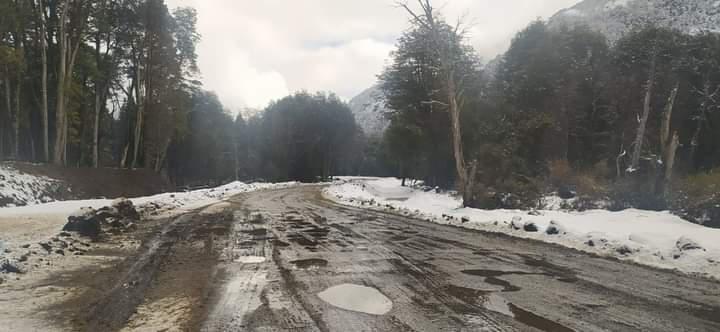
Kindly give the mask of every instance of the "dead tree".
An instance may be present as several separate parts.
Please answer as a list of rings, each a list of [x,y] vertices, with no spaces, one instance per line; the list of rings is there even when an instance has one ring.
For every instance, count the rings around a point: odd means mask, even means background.
[[[671,92],[662,117],[660,139],[661,153],[664,169],[661,182],[659,184],[658,188],[658,193],[666,195],[671,182],[676,153],[679,146],[679,133],[676,131],[671,134],[671,123],[672,115],[679,88],[679,84],[676,84],[674,88]]]
[[[643,105],[643,112],[639,119],[637,132],[635,140],[633,144],[634,149],[631,158],[630,170],[634,171],[638,169],[643,147],[644,138],[651,109],[651,102],[655,84],[656,78],[657,56],[658,58],[657,52],[653,51],[651,58],[648,77]]]
[[[450,118],[454,157],[460,192],[463,196],[463,205],[468,206],[473,200],[473,188],[477,162],[473,161],[469,170],[465,160],[463,149],[460,113],[463,102],[463,85],[457,81],[456,64],[457,54],[454,45],[463,38],[463,33],[460,28],[461,22],[457,24],[454,31],[446,36],[443,32],[444,23],[437,17],[429,0],[417,0],[422,10],[422,13],[416,13],[405,3],[397,3],[408,12],[414,24],[427,30],[430,34],[430,51],[436,54],[440,63],[439,75],[446,90],[447,104],[441,102],[431,101],[431,102],[445,105]]]

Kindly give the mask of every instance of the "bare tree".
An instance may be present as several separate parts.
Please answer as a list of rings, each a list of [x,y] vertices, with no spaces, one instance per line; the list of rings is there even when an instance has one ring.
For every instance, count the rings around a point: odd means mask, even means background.
[[[650,62],[648,78],[645,89],[645,95],[643,105],[643,114],[639,117],[637,134],[633,144],[634,149],[631,158],[630,170],[634,171],[638,169],[643,147],[647,125],[651,109],[651,102],[655,84],[656,82],[656,71],[658,54],[657,48],[652,51]]]
[[[423,12],[417,13],[409,7],[407,3],[398,3],[398,5],[407,11],[411,17],[413,24],[428,30],[430,34],[430,45],[431,51],[436,53],[440,64],[439,73],[446,91],[447,102],[430,101],[446,107],[450,118],[453,146],[453,151],[460,192],[463,196],[463,203],[465,207],[473,201],[473,188],[477,162],[472,161],[469,170],[464,157],[460,116],[460,112],[464,102],[462,82],[458,82],[456,74],[456,61],[458,57],[454,45],[463,39],[462,23],[460,20],[451,34],[443,33],[444,23],[437,16],[429,0],[417,0]]]
[[[671,92],[661,121],[661,133],[660,138],[661,154],[664,167],[662,182],[658,189],[658,193],[666,194],[671,182],[676,153],[679,146],[679,133],[676,131],[671,134],[671,123],[672,115],[679,88],[679,83],[677,83]]]

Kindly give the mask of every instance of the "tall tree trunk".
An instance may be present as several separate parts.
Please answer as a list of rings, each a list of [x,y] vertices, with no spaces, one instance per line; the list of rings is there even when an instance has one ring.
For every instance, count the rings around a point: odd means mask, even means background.
[[[67,118],[65,106],[65,93],[67,76],[68,38],[66,27],[67,14],[69,5],[68,0],[58,2],[58,6],[63,5],[58,24],[58,31],[57,35],[58,43],[58,55],[59,53],[58,66],[56,100],[55,124],[56,134],[53,155],[53,164],[61,166],[64,165],[66,144],[65,145],[66,124]]]
[[[101,74],[98,74],[95,79],[94,85],[95,89],[95,98],[93,120],[92,166],[97,169],[99,165],[99,137],[100,115],[102,108],[101,102],[102,84],[103,86]],[[95,54],[96,66],[98,69],[98,73],[104,73],[102,62],[102,58],[100,49],[101,45],[99,33],[95,37]]]
[[[22,73],[18,70],[17,76],[17,80],[15,88],[14,103],[15,101],[14,110],[14,114],[12,122],[13,130],[13,156],[16,160],[20,158],[20,131],[21,109],[22,80]]]
[[[43,153],[43,162],[50,162],[49,145],[49,131],[48,108],[48,79],[47,36],[43,1],[39,1],[38,10],[38,19],[40,26],[40,35],[38,39],[40,44],[41,58],[41,95],[42,93],[41,108],[42,133]]]
[[[660,193],[663,195],[667,195],[671,182],[676,153],[679,146],[679,136],[676,130],[672,135],[670,135],[671,129],[671,121],[675,103],[679,89],[679,83],[676,84],[669,97],[661,122],[661,152],[663,160],[664,169],[662,181],[660,185]]]
[[[12,115],[11,113],[12,111],[12,96],[10,82],[9,78],[5,78],[4,82],[5,90],[6,113],[7,119],[11,119]],[[4,143],[3,145],[0,149],[0,150],[4,149]],[[0,127],[4,127],[4,124],[0,124]]]
[[[633,144],[634,148],[631,160],[631,170],[636,171],[639,167],[639,162],[641,157],[647,124],[651,108],[651,103],[656,77],[656,71],[657,55],[655,51],[652,56],[649,71],[649,77],[647,83],[643,106],[643,113],[640,119],[637,131],[637,135]]]
[[[450,69],[446,67],[446,86],[448,95],[449,105],[448,113],[450,117],[453,148],[453,153],[455,161],[455,165],[458,178],[459,190],[463,197],[463,204],[466,206],[472,202],[472,185],[469,181],[469,176],[465,161],[463,149],[460,116],[460,111],[457,98],[457,89],[454,76],[454,72]]]
[[[139,60],[136,69],[136,83],[135,87],[136,89],[135,93],[136,97],[136,108],[137,108],[134,134],[134,138],[133,155],[131,167],[133,169],[137,167],[138,163],[139,152],[141,144],[142,135],[142,131],[144,123],[144,110],[145,104],[144,91],[141,90],[142,79]]]
[[[53,163],[57,165],[65,165],[67,161],[67,139],[68,129],[67,108],[68,100],[66,95],[68,87],[72,79],[72,75],[79,50],[83,39],[79,34],[75,36],[74,44],[70,44],[71,41],[70,34],[67,30],[67,17],[70,5],[77,0],[66,0],[62,2],[63,6],[58,25],[59,26],[57,35],[59,60],[58,65],[57,90],[56,111],[56,138]],[[87,18],[87,15],[80,18],[82,24],[84,25]]]

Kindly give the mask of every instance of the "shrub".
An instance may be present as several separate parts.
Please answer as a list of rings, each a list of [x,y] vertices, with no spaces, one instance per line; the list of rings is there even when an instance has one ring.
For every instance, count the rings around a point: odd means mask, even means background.
[[[559,194],[561,198],[577,198],[572,206],[566,207],[569,209],[584,210],[597,207],[597,202],[607,200],[609,192],[608,185],[606,181],[607,167],[605,163],[599,163],[591,169],[579,171],[573,169],[566,160],[555,160],[548,162],[548,173],[545,188],[547,192],[554,192]]]
[[[691,175],[685,178],[676,180],[673,184],[674,190],[669,203],[672,210],[677,214],[690,221],[711,227],[720,228],[720,169],[716,169],[706,173]]]

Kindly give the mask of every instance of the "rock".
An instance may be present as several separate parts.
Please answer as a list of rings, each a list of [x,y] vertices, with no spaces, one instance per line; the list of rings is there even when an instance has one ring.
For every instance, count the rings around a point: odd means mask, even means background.
[[[83,236],[94,238],[97,238],[101,232],[101,228],[100,221],[96,215],[96,211],[91,208],[82,208],[71,215],[68,219],[68,223],[64,226],[63,231],[76,232]]]
[[[527,232],[538,232],[539,230],[538,226],[533,222],[526,222],[523,226],[523,230]]]
[[[5,260],[4,262],[0,263],[0,272],[7,273],[13,273],[17,274],[22,273],[22,270],[15,265],[10,262],[11,261]]]
[[[546,230],[546,234],[551,235],[558,235],[562,233],[564,233],[561,226],[556,222],[552,220]]]
[[[523,229],[524,225],[522,221],[522,218],[518,216],[514,216],[516,217],[513,217],[511,222],[510,225],[514,230],[519,230]]]
[[[98,217],[101,222],[107,222],[107,220],[112,219],[116,219],[120,217],[120,213],[116,208],[112,207],[104,207],[102,208],[101,208],[95,212],[97,219]]]
[[[616,252],[622,255],[628,255],[637,251],[627,245],[621,245],[620,247],[616,248]]]
[[[139,220],[140,216],[133,203],[131,200],[124,198],[120,198],[113,201],[112,206],[114,208],[118,211],[119,215],[123,218],[134,220]]]
[[[138,227],[137,228],[137,224],[130,222],[125,227],[125,231],[130,232],[136,231]]]
[[[676,247],[681,251],[700,250],[706,251],[705,250],[700,244],[699,244],[695,241],[689,238],[682,236],[684,237],[680,237],[676,243]]]
[[[466,223],[470,221],[470,219],[469,218],[464,216],[464,217],[461,218],[461,222],[464,223]]]
[[[530,211],[529,210],[528,215],[535,216],[540,216],[543,214],[539,211],[534,209]]]
[[[62,237],[71,237],[72,235],[70,233],[66,232],[61,232],[59,235]]]
[[[566,186],[561,186],[558,191],[558,195],[560,198],[565,200],[575,198],[577,194],[576,193],[575,191],[570,188]]]
[[[42,242],[38,244],[49,253],[51,252],[52,248],[52,246],[48,243]]]
[[[25,244],[20,247],[26,249],[29,248],[30,248],[31,245],[29,244]]]
[[[56,254],[63,255],[64,257],[65,253],[64,250],[60,249],[59,249],[55,251]]]

